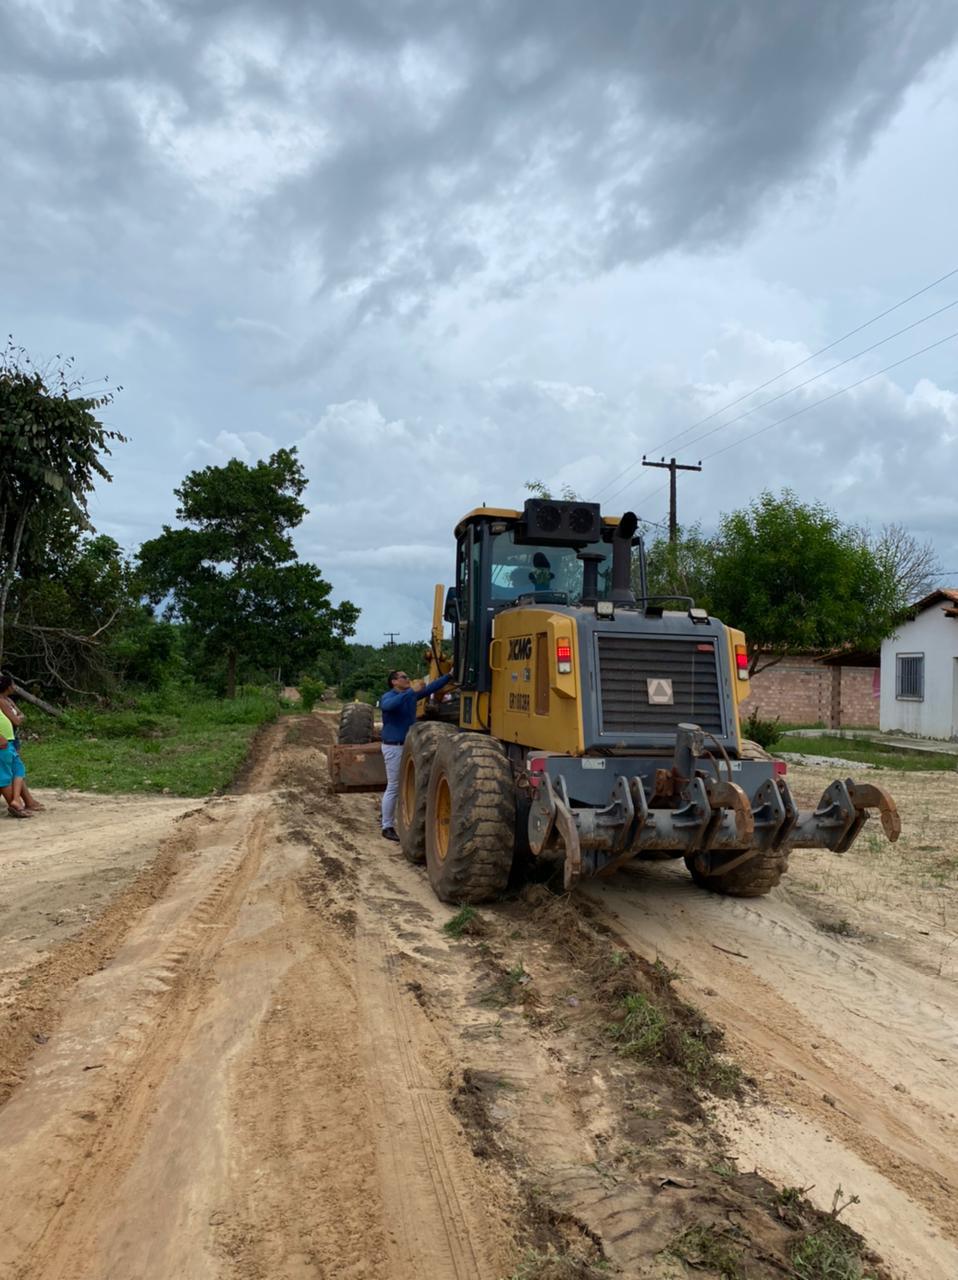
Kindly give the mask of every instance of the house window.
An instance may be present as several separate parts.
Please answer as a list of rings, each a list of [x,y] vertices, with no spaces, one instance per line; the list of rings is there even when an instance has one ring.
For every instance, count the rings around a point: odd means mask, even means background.
[[[923,700],[924,692],[924,654],[897,654],[896,659],[896,700]]]

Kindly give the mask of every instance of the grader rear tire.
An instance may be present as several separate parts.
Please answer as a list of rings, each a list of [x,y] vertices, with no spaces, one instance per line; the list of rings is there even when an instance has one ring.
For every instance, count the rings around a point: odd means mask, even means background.
[[[746,897],[764,896],[779,883],[788,867],[788,852],[765,851],[737,866],[725,875],[703,875],[697,868],[694,857],[686,857],[685,862],[695,883],[712,892],[729,896]],[[731,854],[729,860],[739,855]]]
[[[422,865],[426,860],[426,813],[429,779],[436,750],[444,737],[456,731],[454,726],[439,722],[421,721],[412,726],[407,733],[400,764],[396,816],[396,829],[400,839],[403,854],[413,865]]]
[[[769,761],[775,758],[764,748],[759,744],[752,740],[742,739],[741,746],[740,758],[744,760],[757,761]]]
[[[345,704],[340,713],[337,740],[338,744],[355,745],[365,745],[374,741],[374,708],[358,701]]]
[[[435,753],[428,787],[426,810],[426,865],[430,881],[439,899],[456,904],[477,903],[495,899],[506,889],[514,856],[516,827],[516,798],[512,770],[499,742],[470,731],[443,736]]]

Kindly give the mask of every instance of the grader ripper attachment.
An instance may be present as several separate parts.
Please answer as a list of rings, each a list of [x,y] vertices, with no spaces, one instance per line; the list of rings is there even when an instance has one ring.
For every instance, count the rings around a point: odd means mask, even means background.
[[[523,511],[483,508],[466,515],[457,528],[457,583],[446,596],[436,587],[429,678],[452,671],[456,693],[422,708],[423,718],[410,730],[401,762],[397,824],[404,853],[412,862],[425,862],[436,893],[446,901],[476,903],[503,891],[516,862],[531,858],[559,862],[567,890],[584,876],[607,875],[631,859],[683,858],[695,882],[716,892],[753,897],[768,892],[785,872],[790,849],[818,847],[844,853],[876,809],[887,839],[896,841],[901,826],[893,800],[880,788],[846,779],[832,782],[813,811],[799,812],[785,780],[785,766],[741,738],[738,707],[750,690],[744,635],[683,600],[650,597],[635,515],[603,519],[597,504],[529,500]],[[329,764],[337,790],[371,790],[386,783],[369,713],[347,709]],[[443,652],[443,618],[453,626],[452,655]]]

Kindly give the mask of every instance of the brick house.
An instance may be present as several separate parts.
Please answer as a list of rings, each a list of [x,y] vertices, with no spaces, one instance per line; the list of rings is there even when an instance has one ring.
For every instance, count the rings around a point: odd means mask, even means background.
[[[799,654],[786,656],[779,663],[760,671],[751,679],[750,696],[740,705],[743,719],[756,709],[763,719],[779,719],[785,723],[801,725],[823,724],[829,728],[852,727],[877,727],[879,723],[880,657],[878,653],[839,651],[821,655]]]

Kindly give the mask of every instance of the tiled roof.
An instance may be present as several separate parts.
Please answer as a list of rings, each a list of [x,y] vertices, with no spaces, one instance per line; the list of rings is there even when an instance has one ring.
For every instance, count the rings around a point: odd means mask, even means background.
[[[941,603],[951,606],[944,609],[946,616],[953,617],[958,616],[958,589],[938,588],[911,606],[909,612],[913,617],[936,604]]]

